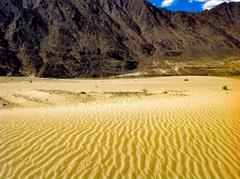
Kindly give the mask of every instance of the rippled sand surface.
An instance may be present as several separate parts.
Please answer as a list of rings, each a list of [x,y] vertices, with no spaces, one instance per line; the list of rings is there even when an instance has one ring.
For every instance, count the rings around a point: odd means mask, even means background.
[[[94,80],[57,80],[37,79],[17,78],[0,78],[0,178],[107,178],[236,178],[240,178],[240,81],[236,79],[213,77],[187,77],[189,81],[184,80],[184,77],[168,77],[164,78],[126,79]],[[222,90],[223,85],[228,85],[230,91]]]

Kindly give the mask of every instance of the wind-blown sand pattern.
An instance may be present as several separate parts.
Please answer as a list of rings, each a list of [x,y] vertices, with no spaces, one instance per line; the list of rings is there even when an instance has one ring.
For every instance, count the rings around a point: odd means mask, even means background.
[[[0,116],[0,178],[113,178],[240,178],[240,81],[236,79],[213,77],[187,77],[190,81],[184,81],[185,77],[167,77],[165,78],[128,79],[92,80],[63,80],[33,79],[31,84],[27,78],[0,78],[0,95],[1,99]],[[223,85],[228,85],[230,91],[222,90]]]

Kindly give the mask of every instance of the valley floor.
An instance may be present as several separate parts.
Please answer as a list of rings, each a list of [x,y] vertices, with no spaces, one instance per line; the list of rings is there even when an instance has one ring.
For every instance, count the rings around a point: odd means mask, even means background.
[[[174,77],[92,80],[71,79],[67,80],[26,78],[16,78],[4,77],[0,78],[0,178],[128,178],[236,178],[240,178],[240,80],[236,79],[217,77],[200,77]],[[221,89],[226,85],[227,90]]]

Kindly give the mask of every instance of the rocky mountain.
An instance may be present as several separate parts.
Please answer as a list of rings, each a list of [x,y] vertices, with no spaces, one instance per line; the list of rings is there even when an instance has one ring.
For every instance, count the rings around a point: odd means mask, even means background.
[[[201,60],[226,59],[240,56],[240,3],[224,3],[211,10],[207,10],[200,13],[171,12],[163,9],[158,9],[145,0],[26,0],[0,0],[0,75],[34,75],[42,77],[97,77],[117,75],[154,68],[164,68],[173,61],[194,61],[201,64]]]

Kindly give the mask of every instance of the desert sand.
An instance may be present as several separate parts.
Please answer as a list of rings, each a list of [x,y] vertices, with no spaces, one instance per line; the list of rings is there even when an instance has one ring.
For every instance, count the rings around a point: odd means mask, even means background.
[[[123,79],[107,79],[95,80],[73,79],[62,80],[58,79],[17,78],[0,78],[0,178],[147,178],[240,178],[240,80],[236,79],[217,77],[199,77],[174,77]],[[229,90],[222,90],[223,85],[228,85]]]

